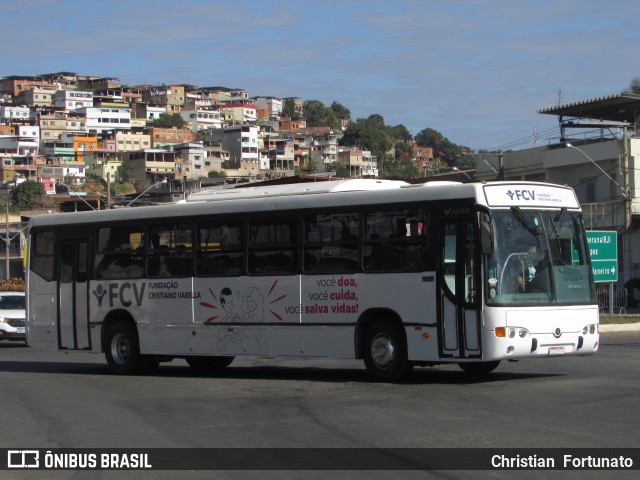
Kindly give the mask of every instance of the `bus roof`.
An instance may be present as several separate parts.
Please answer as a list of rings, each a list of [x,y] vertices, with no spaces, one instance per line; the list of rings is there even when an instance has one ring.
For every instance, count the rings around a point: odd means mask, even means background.
[[[263,212],[288,212],[305,209],[346,207],[353,205],[399,204],[404,202],[443,201],[466,198],[473,199],[479,204],[501,208],[508,208],[513,205],[549,208],[579,208],[572,189],[556,185],[532,182],[507,182],[467,183],[435,181],[421,184],[411,184],[401,181],[360,179],[291,184],[286,185],[205,191],[190,196],[188,201],[171,204],[58,214],[45,214],[31,217],[29,228],[43,226],[53,227],[68,224],[87,224],[107,222],[134,222],[147,219],[168,220],[182,217]],[[526,202],[516,195],[508,204],[502,199],[509,196],[510,190],[523,192],[526,197],[531,189],[558,198],[559,202],[536,203]],[[496,189],[493,185],[501,187]]]
[[[278,196],[301,195],[324,193],[332,193],[352,191],[365,191],[394,189],[411,185],[403,181],[366,179],[354,179],[350,180],[340,180],[287,184],[267,186],[246,187],[229,189],[203,190],[190,195],[187,200],[188,202],[203,201],[216,201],[238,199],[258,198]]]

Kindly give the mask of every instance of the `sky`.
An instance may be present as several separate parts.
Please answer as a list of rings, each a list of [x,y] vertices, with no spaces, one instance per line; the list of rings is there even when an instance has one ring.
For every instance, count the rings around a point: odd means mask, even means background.
[[[302,100],[318,100],[328,106],[335,100],[349,109],[354,120],[380,114],[387,125],[403,125],[414,135],[427,128],[435,129],[454,143],[476,149],[518,149],[544,145],[559,135],[557,116],[538,114],[540,109],[621,93],[640,72],[640,2],[636,0],[392,0],[295,0],[177,0],[106,0],[89,2],[76,0],[29,0],[18,2],[0,2],[0,76],[31,75],[68,71],[79,74],[119,78],[123,84],[222,86],[246,90],[250,96],[298,97]]]

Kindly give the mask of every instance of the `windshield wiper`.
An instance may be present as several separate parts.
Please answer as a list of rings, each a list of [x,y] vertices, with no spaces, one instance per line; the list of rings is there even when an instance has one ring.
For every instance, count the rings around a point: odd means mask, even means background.
[[[554,232],[558,237],[557,227],[561,225],[565,215],[567,211],[567,207],[562,207],[560,211],[557,213],[552,221],[552,227]]]
[[[532,221],[530,217],[525,214],[520,207],[511,206],[511,210],[523,226],[536,238],[542,234],[542,232],[538,226]]]

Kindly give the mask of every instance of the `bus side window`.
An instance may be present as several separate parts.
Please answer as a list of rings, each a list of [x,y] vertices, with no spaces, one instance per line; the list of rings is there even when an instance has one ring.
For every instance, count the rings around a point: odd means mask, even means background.
[[[333,214],[320,214],[306,216],[304,224],[305,235],[304,252],[304,272],[309,273],[352,273],[358,270],[359,262],[359,245],[360,215],[353,213],[337,213]]]
[[[183,277],[192,275],[193,256],[193,227],[191,223],[186,222],[150,224],[148,229],[149,243],[147,251],[147,275],[152,276],[160,276]]]
[[[220,220],[218,221],[204,221],[199,223],[197,237],[198,241],[196,249],[196,271],[197,275],[237,276],[242,274],[243,270],[244,249],[243,234],[243,222],[238,220]]]
[[[53,232],[49,231],[43,231],[35,234],[32,238],[30,267],[31,271],[48,281],[53,281],[55,269],[54,256],[55,236]]]
[[[363,241],[363,267],[365,271],[374,272],[397,271],[422,271],[426,269],[428,241],[427,228],[428,223],[425,214],[422,210],[414,211],[399,211],[373,212],[366,215],[365,220],[365,233]]]
[[[95,278],[107,279],[128,278],[140,278],[143,274],[144,257],[140,250],[142,246],[143,228],[139,225],[118,225],[116,226],[99,228],[97,234],[97,251],[95,259]]]
[[[298,272],[299,254],[299,244],[298,240],[299,222],[298,217],[274,217],[272,218],[259,218],[251,219],[249,227],[248,268],[249,274],[292,274]]]

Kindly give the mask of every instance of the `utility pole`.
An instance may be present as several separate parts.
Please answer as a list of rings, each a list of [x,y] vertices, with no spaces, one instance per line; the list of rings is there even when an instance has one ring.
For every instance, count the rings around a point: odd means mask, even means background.
[[[9,194],[7,190],[6,205],[6,221],[5,226],[6,230],[5,231],[6,235],[5,240],[5,279],[8,280],[10,279],[10,244],[9,221]]]
[[[635,190],[635,185],[632,191],[631,178],[629,174],[630,171],[629,166],[629,151],[628,128],[626,124],[623,127],[623,184],[626,195],[625,204],[625,230],[629,229],[631,224],[632,202],[630,192]]]

